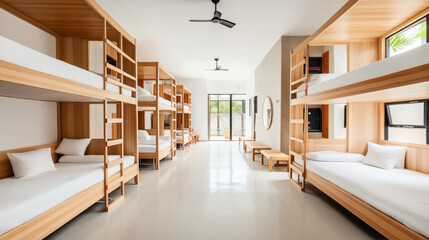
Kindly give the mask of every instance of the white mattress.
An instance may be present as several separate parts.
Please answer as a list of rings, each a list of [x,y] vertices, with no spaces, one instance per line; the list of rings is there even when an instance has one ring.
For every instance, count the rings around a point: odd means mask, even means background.
[[[383,76],[415,67],[427,64],[429,63],[429,45],[427,42],[426,44],[416,48],[400,54],[386,58],[377,62],[368,65],[345,74],[334,77],[331,75],[322,76],[314,82],[312,83],[311,79],[315,74],[310,75],[308,91],[309,95],[353,84],[364,81]],[[298,93],[298,97],[304,96],[304,92]]]
[[[182,135],[177,135],[176,138],[178,140],[182,140]],[[185,139],[189,137],[189,133],[185,133],[184,137],[185,135],[184,139]]]
[[[152,102],[156,101],[156,96],[152,95],[148,96],[146,95],[139,95],[138,97],[138,101],[148,102]],[[172,106],[171,103],[172,102],[161,97],[159,97],[159,103],[162,104],[169,106]],[[155,110],[155,107],[139,107],[138,110],[141,111],[148,111]]]
[[[79,83],[100,89],[104,89],[104,84],[103,77],[99,75],[67,63],[34,50],[4,37],[0,35],[0,60],[45,73],[70,80]],[[119,93],[119,87],[109,83],[107,85],[107,90],[114,92]],[[123,95],[131,96],[131,91],[123,88]]]
[[[0,201],[0,235],[9,231],[34,218],[73,196],[91,187],[104,180],[104,171],[101,163],[57,163],[55,165],[58,170],[45,173],[32,178],[24,179],[7,178],[0,180],[0,190],[1,194]],[[130,167],[134,162],[134,157],[127,155],[124,159],[124,167]],[[110,176],[119,171],[120,166],[118,165],[109,169],[108,174]]]
[[[429,175],[405,169],[400,169],[386,170],[361,163],[331,162],[320,162],[307,160],[307,169],[314,173],[331,182],[355,196],[402,223],[417,232],[429,238]]]
[[[156,145],[152,144],[139,144],[139,152],[142,153],[155,153],[156,151]],[[160,138],[159,147],[160,151],[165,150],[165,149],[170,147],[171,145],[171,140],[161,140]]]
[[[182,108],[182,104],[181,103],[177,103],[179,104],[176,104],[177,109],[178,108]],[[189,106],[185,104],[184,107],[185,105],[184,109],[186,110],[189,110]]]

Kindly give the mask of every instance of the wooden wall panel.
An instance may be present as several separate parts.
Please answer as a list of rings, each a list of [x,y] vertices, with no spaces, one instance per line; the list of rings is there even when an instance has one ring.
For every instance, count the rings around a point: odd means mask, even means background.
[[[343,152],[347,152],[347,140],[345,139],[308,139],[307,144],[307,152],[324,151],[332,151]]]
[[[68,63],[76,66],[89,71],[89,44],[88,40],[83,39],[79,38],[63,37],[61,40],[61,55],[60,59]]]
[[[429,146],[427,145],[409,144],[411,143],[403,143],[388,141],[384,140],[380,143],[385,145],[402,146],[407,147],[406,160],[406,168],[412,170],[429,174]]]
[[[348,129],[347,127],[348,135],[348,151],[354,153],[366,154],[367,150],[367,143],[370,142],[379,143],[380,139],[379,138],[379,104],[376,102],[364,102],[360,103],[350,103],[347,105],[348,111]]]
[[[372,63],[378,61],[379,59],[379,43],[377,42],[353,42],[348,44],[348,65],[349,71],[352,71]]]
[[[124,154],[126,155],[130,155],[137,156],[138,152],[137,133],[136,129],[138,124],[137,121],[137,112],[136,105],[126,104],[124,104]]]

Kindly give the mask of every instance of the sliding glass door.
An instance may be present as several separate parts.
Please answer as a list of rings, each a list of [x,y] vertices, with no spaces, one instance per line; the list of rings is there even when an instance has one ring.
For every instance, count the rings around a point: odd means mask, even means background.
[[[226,95],[210,94],[209,97],[209,140],[216,141],[223,141],[238,140],[238,137],[245,136],[245,125],[246,127],[245,109],[246,95],[236,95],[230,94]]]

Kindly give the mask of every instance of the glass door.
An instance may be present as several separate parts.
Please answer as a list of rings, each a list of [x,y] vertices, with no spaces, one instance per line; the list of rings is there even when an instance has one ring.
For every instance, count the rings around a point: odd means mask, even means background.
[[[231,95],[233,94],[224,95],[211,94],[209,97],[209,140],[216,141],[223,141],[238,140],[238,137],[245,136],[245,125],[246,127],[245,118],[245,95]]]

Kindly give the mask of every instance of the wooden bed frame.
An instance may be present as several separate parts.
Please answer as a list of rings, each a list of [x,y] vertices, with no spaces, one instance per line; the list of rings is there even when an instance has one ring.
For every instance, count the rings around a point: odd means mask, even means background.
[[[104,197],[104,193],[105,185],[103,181],[73,196],[40,215],[24,223],[18,227],[0,236],[0,240],[13,239],[43,239],[56,230]],[[6,153],[17,153],[30,151],[50,147],[51,149],[54,163],[58,163],[58,155],[54,152],[59,144],[57,143],[43,145],[23,148],[3,151],[0,152],[0,179],[1,179],[13,176],[13,171]],[[127,182],[133,178],[136,183],[138,182],[138,164],[134,164],[124,170],[124,181]],[[119,172],[110,177],[112,180],[116,180],[121,177],[121,173]],[[110,190],[109,193],[118,188],[120,183],[118,183],[117,187]]]
[[[185,135],[185,130],[189,130],[189,137],[181,140],[177,140],[177,144],[179,144],[183,150],[187,144],[191,145],[193,137],[192,126],[192,94],[190,90],[183,85],[177,85],[177,94],[182,96],[177,96],[177,100],[181,105],[177,107],[177,128],[182,137]],[[186,106],[190,107],[187,109],[184,107]]]
[[[153,129],[146,129],[151,133],[156,136],[156,153],[139,153],[139,159],[154,159],[154,168],[159,171],[159,162],[170,154],[172,159],[174,159],[176,155],[176,117],[176,81],[173,75],[168,72],[157,62],[138,62],[137,68],[138,70],[138,85],[144,89],[145,82],[155,82],[153,94],[156,96],[156,101],[149,102],[145,101],[138,101],[138,107],[150,107],[155,109],[153,110],[139,110],[138,117],[139,124],[138,129],[145,130],[145,112],[153,112]],[[159,136],[164,136],[164,114],[168,114],[167,113],[171,115],[170,122],[170,126],[171,146],[161,151],[159,149]],[[162,104],[159,100],[159,96],[170,101],[171,105]]]
[[[312,151],[323,151],[330,150],[366,154],[368,141],[382,144],[408,146],[405,169],[412,170],[429,174],[429,147],[425,145],[397,143],[384,140],[384,103],[388,101],[393,102],[429,98],[429,64],[424,65],[338,88],[314,94],[308,95],[308,67],[308,58],[311,46],[342,45],[348,45],[348,71],[352,71],[384,58],[384,43],[386,38],[397,31],[421,18],[429,13],[429,0],[417,0],[413,2],[385,0],[380,1],[362,0],[350,0],[320,28],[313,34],[300,44],[291,52],[290,71],[290,135],[289,148],[291,168],[289,174],[291,183],[299,189],[305,192],[305,182],[309,182],[343,206],[362,220],[389,239],[428,239],[320,176],[306,169],[306,153]],[[347,135],[346,140],[331,139],[308,139],[308,112],[309,104],[331,104],[333,103],[347,103]],[[303,167],[294,161],[296,157],[304,160]],[[292,172],[298,173],[298,182],[292,178]],[[304,92],[305,96],[297,98],[297,92]],[[389,5],[389,11],[385,11],[385,5]]]

